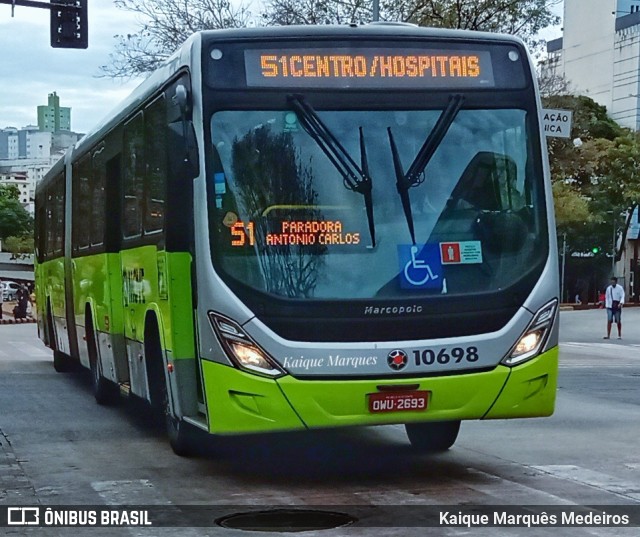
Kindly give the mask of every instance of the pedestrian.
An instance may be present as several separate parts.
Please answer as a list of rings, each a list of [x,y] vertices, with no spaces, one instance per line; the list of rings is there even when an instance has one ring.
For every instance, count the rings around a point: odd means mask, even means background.
[[[607,313],[607,334],[603,339],[609,339],[611,330],[612,323],[616,321],[618,332],[618,339],[621,339],[621,310],[624,303],[625,294],[623,287],[617,284],[617,277],[611,277],[611,284],[605,289],[605,305]]]
[[[16,295],[17,305],[15,309],[15,318],[20,318],[24,319],[27,315],[27,309],[28,305],[31,301],[29,293],[25,285],[21,284],[17,290]]]

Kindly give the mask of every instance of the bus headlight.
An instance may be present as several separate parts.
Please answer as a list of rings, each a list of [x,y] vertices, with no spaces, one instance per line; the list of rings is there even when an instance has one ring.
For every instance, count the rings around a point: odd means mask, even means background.
[[[209,318],[215,332],[223,348],[233,363],[240,369],[253,373],[274,378],[284,375],[285,371],[263,350],[262,350],[238,324],[224,316],[209,311]]]
[[[503,364],[509,366],[515,366],[533,358],[538,355],[552,327],[555,318],[555,314],[557,307],[557,300],[555,299],[546,304],[538,311],[529,325],[523,334],[502,361]]]

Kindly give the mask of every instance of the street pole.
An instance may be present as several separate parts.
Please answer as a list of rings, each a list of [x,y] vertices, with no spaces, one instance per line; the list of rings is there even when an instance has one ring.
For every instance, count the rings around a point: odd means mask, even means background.
[[[613,224],[613,237],[612,241],[613,245],[612,258],[612,277],[616,276],[615,275],[615,267],[616,245],[616,225],[615,210],[612,214]]]
[[[378,22],[379,20],[379,0],[373,0],[372,15],[372,21],[374,22]]]
[[[561,287],[560,302],[564,301],[564,293],[565,271],[566,249],[566,232],[563,235],[563,243],[562,260],[561,283]]]

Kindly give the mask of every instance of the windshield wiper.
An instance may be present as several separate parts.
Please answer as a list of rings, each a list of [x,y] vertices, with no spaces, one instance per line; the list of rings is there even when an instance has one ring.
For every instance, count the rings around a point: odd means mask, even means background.
[[[396,185],[401,201],[413,244],[415,244],[415,236],[413,219],[408,189],[425,181],[424,172],[426,167],[445,136],[461,108],[465,97],[456,93],[450,99],[446,107],[440,115],[437,121],[406,173],[403,169],[391,129],[388,127],[388,133],[396,178]]]
[[[323,151],[343,178],[343,185],[350,190],[362,194],[364,198],[369,230],[373,248],[376,244],[372,192],[372,180],[370,176],[363,131],[363,127],[359,127],[361,162],[359,167],[351,156],[321,120],[311,105],[306,102],[301,95],[289,95],[288,101],[298,118],[303,128]]]

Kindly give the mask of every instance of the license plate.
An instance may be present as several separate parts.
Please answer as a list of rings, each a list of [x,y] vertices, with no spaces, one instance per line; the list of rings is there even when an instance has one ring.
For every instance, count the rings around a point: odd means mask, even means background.
[[[368,405],[370,413],[401,412],[406,411],[423,411],[427,410],[430,391],[412,391],[410,392],[387,392],[373,393],[368,395]]]

